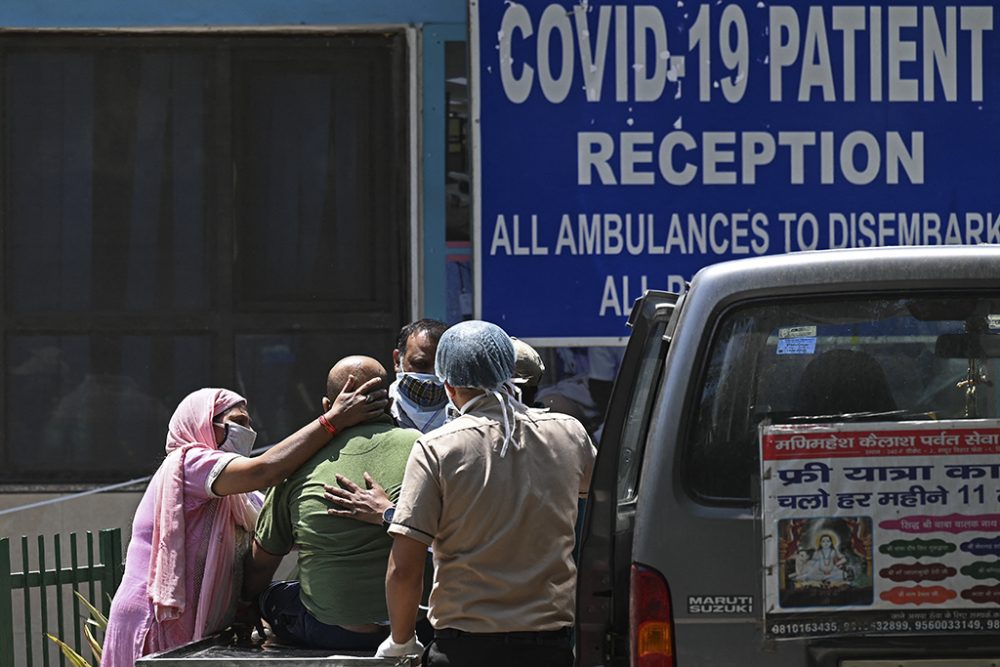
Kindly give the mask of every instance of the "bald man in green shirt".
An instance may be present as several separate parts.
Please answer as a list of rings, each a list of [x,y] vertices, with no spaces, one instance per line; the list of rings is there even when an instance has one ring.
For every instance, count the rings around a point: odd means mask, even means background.
[[[247,559],[244,586],[244,601],[259,598],[260,612],[282,642],[323,649],[374,650],[388,634],[384,585],[387,560],[392,543],[383,526],[327,514],[332,503],[324,498],[324,484],[334,484],[337,473],[359,480],[366,471],[396,500],[410,451],[420,432],[398,428],[388,414],[332,434],[331,441],[283,483],[269,490],[256,526],[252,552]],[[385,368],[371,357],[352,356],[339,361],[328,374],[326,406],[352,375],[359,384],[373,377],[387,378]],[[283,556],[298,547],[299,581],[270,582]]]

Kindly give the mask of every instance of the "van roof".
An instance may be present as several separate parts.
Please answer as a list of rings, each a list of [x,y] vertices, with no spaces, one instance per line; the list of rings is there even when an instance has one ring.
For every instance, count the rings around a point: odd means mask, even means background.
[[[983,286],[1000,284],[1000,245],[955,246],[908,246],[842,249],[787,253],[721,262],[704,268],[696,274],[691,283],[692,290],[716,292],[718,299],[727,300],[727,296],[747,297],[749,292],[761,290],[771,294],[786,289],[791,293],[800,294],[815,291],[829,294],[831,284],[836,284],[838,292],[863,291],[897,288],[903,286],[921,289],[975,288],[978,282]]]

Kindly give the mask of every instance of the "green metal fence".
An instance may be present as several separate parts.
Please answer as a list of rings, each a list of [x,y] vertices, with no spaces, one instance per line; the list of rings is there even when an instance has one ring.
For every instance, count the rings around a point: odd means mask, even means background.
[[[97,542],[99,560],[95,563],[94,534],[88,531],[83,542],[72,532],[65,541],[61,535],[54,535],[49,546],[41,535],[35,541],[23,536],[20,540],[20,572],[11,571],[11,538],[0,538],[0,667],[32,667],[37,664],[46,667],[57,661],[63,666],[67,663],[61,653],[56,653],[45,633],[50,633],[60,638],[83,656],[91,654],[82,633],[82,624],[88,614],[72,592],[77,590],[107,615],[110,607],[110,601],[121,580],[123,570],[121,529],[100,530]],[[16,642],[14,630],[15,613],[23,613],[24,640]],[[36,545],[34,566],[29,558],[29,547],[33,541]]]

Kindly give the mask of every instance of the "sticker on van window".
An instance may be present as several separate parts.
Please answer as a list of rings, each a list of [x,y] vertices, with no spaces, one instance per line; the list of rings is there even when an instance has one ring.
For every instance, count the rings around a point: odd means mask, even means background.
[[[712,595],[689,595],[688,600],[688,614],[753,614],[753,596]]]
[[[782,355],[795,355],[814,354],[816,349],[816,337],[809,338],[787,338],[779,339],[777,347],[777,354]]]
[[[992,330],[996,330],[1000,329],[1000,315],[992,314],[987,316],[988,329]]]
[[[782,339],[809,338],[815,338],[817,335],[817,326],[797,326],[795,327],[789,327],[779,328],[779,338]]]

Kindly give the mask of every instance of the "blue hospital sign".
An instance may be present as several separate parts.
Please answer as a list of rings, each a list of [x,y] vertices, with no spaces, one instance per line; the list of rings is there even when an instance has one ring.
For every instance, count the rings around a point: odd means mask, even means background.
[[[992,4],[852,2],[800,3],[672,0],[654,3],[471,0],[477,316],[502,324],[513,336],[557,344],[613,344],[628,333],[624,323],[632,302],[646,288],[676,290],[701,267],[719,260],[813,249],[882,245],[1000,243],[1000,114],[1000,48]]]

